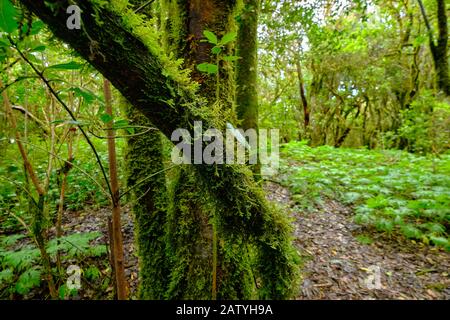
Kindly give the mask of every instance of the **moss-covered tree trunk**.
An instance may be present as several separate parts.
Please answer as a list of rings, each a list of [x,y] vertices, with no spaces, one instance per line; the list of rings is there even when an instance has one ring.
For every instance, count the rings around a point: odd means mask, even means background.
[[[251,129],[258,130],[258,104],[257,81],[257,71],[258,65],[257,56],[257,38],[258,20],[260,0],[243,0],[243,7],[238,17],[238,33],[237,54],[240,58],[236,65],[236,80],[237,92],[236,96],[237,104],[236,108],[238,119],[242,121],[241,125],[244,130]]]
[[[260,8],[260,0],[242,0],[242,7],[237,17],[238,27],[237,56],[241,57],[236,64],[236,109],[237,117],[240,122],[240,126],[245,130],[251,129],[258,130],[258,94],[257,89],[258,51],[258,41],[257,37],[258,27],[258,20]],[[256,179],[260,179],[261,169],[260,161],[252,167]]]
[[[129,188],[133,188],[131,199],[133,213],[135,220],[135,234],[139,263],[139,299],[161,299],[165,296],[170,268],[166,252],[166,227],[168,201],[166,191],[166,180],[164,172],[164,164],[162,154],[162,138],[160,132],[149,128],[153,127],[149,120],[137,110],[126,103],[127,116],[131,126],[136,126],[135,134],[128,138],[128,145],[126,151],[127,175],[127,184]]]
[[[20,0],[23,4],[47,23],[56,36],[67,42],[98,70],[138,109],[165,135],[170,138],[173,131],[179,128],[193,129],[193,121],[202,120],[204,128],[211,127],[224,130],[223,114],[215,112],[211,108],[211,103],[194,90],[195,85],[186,76],[184,72],[178,71],[172,59],[161,50],[157,31],[150,25],[146,25],[141,17],[137,16],[124,0],[102,1],[83,1],[78,4],[82,10],[83,30],[69,30],[66,26],[66,8],[70,5],[70,0]],[[201,164],[192,166],[196,173],[196,181],[210,196],[215,207],[218,232],[226,239],[236,239],[235,244],[242,238],[255,246],[255,275],[260,280],[259,297],[276,299],[289,297],[296,288],[298,270],[297,255],[290,238],[291,230],[286,214],[276,210],[265,200],[263,192],[254,181],[251,173],[246,167],[237,165],[212,165]],[[200,6],[215,5],[222,9],[235,1],[198,1]]]
[[[430,50],[433,58],[437,79],[438,88],[448,96],[450,96],[450,84],[449,67],[447,54],[448,50],[448,19],[446,5],[446,0],[436,0],[437,10],[438,37],[436,42],[433,35],[433,31],[429,21],[422,1],[418,0],[422,15],[425,22],[428,33]]]
[[[165,299],[170,269],[169,259],[167,255],[166,236],[166,230],[169,201],[167,195],[166,181],[163,152],[162,135],[146,117],[123,98],[122,102],[130,125],[134,129],[127,141],[126,155],[127,179],[128,188],[132,190],[131,195],[132,209],[135,221],[135,240],[138,251],[139,269],[139,286],[138,295],[140,299]],[[141,11],[150,21],[152,14],[151,6],[147,5],[149,1],[133,0],[131,3],[135,9]]]
[[[174,265],[167,297],[178,299],[247,299],[255,297],[256,288],[247,250],[247,245],[242,240],[239,246],[233,247],[234,242],[226,238],[218,231],[217,212],[213,199],[204,192],[198,182],[194,171],[188,166],[184,166],[180,171],[172,189],[173,203],[169,220],[170,236],[169,244],[172,261]],[[233,13],[235,9],[235,2],[193,0],[185,2],[170,0],[160,0],[161,29],[164,35],[166,51],[173,52],[179,58],[183,58],[185,66],[192,70],[192,78],[200,84],[199,94],[222,109],[223,114],[232,115],[234,94],[234,72],[228,65],[220,65],[219,78],[220,93],[219,91],[220,103],[214,101],[218,84],[216,77],[203,74],[196,69],[197,65],[204,62],[214,63],[214,58],[211,52],[212,45],[201,41],[204,37],[203,30],[213,31],[219,37],[234,27]],[[228,122],[233,120],[226,117]]]

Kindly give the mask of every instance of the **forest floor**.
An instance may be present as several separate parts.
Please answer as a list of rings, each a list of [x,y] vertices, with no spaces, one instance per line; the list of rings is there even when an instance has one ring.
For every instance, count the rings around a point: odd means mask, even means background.
[[[271,182],[265,185],[269,199],[278,202],[288,210],[295,219],[294,228],[295,242],[304,261],[302,273],[303,277],[298,299],[450,299],[450,253],[428,246],[397,238],[390,238],[364,229],[352,221],[352,209],[333,200],[328,200],[314,210],[302,212],[296,209],[289,190],[275,183]],[[360,240],[370,237],[371,243],[363,244]],[[380,281],[377,286],[377,276]]]
[[[79,212],[69,211],[65,213],[63,220],[63,229],[77,232],[99,232],[103,235],[95,240],[91,245],[99,245],[109,243],[108,236],[108,225],[107,221],[111,214],[110,208],[103,208],[97,211],[83,211]],[[125,272],[129,286],[130,298],[137,298],[138,276],[138,266],[137,251],[135,247],[134,236],[134,222],[129,205],[122,207],[122,224],[124,247]],[[87,288],[81,298],[93,298],[108,299],[113,290],[112,284],[105,293],[100,294],[91,288]],[[99,258],[104,260],[104,257]]]
[[[267,182],[265,186],[268,199],[281,205],[294,219],[294,229],[295,243],[303,259],[302,274],[302,282],[297,299],[450,299],[450,254],[442,250],[405,240],[383,236],[366,230],[352,221],[352,209],[333,200],[329,200],[313,211],[301,211],[296,208],[288,189],[274,182]],[[100,231],[104,236],[96,240],[96,244],[106,243],[108,231],[106,220],[110,213],[109,209],[105,208],[95,212],[66,213],[64,229],[79,232]],[[127,277],[130,285],[130,296],[136,298],[138,275],[138,266],[134,242],[133,221],[129,207],[125,206],[123,210],[122,226],[124,231],[124,245]],[[363,234],[372,239],[371,243],[363,243],[357,238]],[[86,299],[94,293],[83,295]],[[376,281],[378,275],[380,280],[378,287]],[[368,282],[376,287],[371,289]]]

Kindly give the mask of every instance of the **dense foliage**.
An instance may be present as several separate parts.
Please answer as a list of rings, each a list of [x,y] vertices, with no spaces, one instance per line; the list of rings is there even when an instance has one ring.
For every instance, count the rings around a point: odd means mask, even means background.
[[[357,223],[372,227],[389,235],[399,235],[429,244],[433,244],[450,250],[449,228],[450,216],[450,179],[448,175],[450,167],[450,159],[447,154],[439,158],[419,156],[396,150],[376,150],[336,148],[328,146],[313,148],[309,147],[303,142],[293,142],[284,146],[283,151],[286,156],[283,182],[292,190],[296,204],[306,209],[327,198],[336,199],[353,206],[355,214],[354,219]]]

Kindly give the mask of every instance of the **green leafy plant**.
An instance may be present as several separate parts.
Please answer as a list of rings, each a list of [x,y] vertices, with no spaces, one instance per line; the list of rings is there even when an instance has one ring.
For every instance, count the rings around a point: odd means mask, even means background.
[[[14,249],[9,249],[16,245],[17,241],[25,237],[22,235],[13,235],[0,238],[0,265],[2,269],[0,273],[0,297],[5,297],[12,293],[23,295],[29,294],[32,289],[40,286],[42,275],[42,268],[39,266],[40,254],[39,250],[32,245],[27,245]],[[95,232],[90,232],[86,233],[77,233],[51,240],[48,244],[47,252],[55,259],[58,250],[62,253],[63,262],[76,259],[81,262],[84,259],[91,257],[103,257],[106,253],[106,249],[105,245],[92,245],[91,242],[101,236],[101,233]],[[86,269],[85,275],[87,280],[95,281],[99,279],[102,274],[96,266],[91,266]],[[66,287],[60,287],[59,293],[63,298],[75,294],[72,292],[68,292]]]
[[[211,31],[205,30],[203,33],[206,39],[202,40],[209,43],[213,45],[211,52],[215,57],[215,63],[202,63],[197,65],[197,69],[202,72],[209,74],[218,74],[219,71],[220,61],[224,61],[231,62],[235,61],[239,59],[239,57],[231,55],[224,55],[223,53],[226,46],[227,45],[235,40],[237,36],[236,32],[230,32],[225,34],[219,41],[217,36]]]
[[[397,234],[409,239],[435,245],[450,250],[449,242],[450,200],[450,178],[446,173],[450,165],[450,155],[443,155],[438,158],[420,156],[400,151],[370,151],[362,149],[354,149],[334,148],[327,146],[312,148],[301,142],[292,142],[283,146],[282,152],[285,156],[283,181],[294,193],[293,198],[300,207],[310,208],[315,204],[319,204],[327,198],[336,199],[354,207],[354,221],[365,226],[390,235]]]

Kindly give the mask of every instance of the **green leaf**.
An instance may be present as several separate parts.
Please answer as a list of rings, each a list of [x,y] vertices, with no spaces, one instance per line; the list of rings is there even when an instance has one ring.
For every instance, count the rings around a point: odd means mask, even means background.
[[[39,258],[40,254],[38,250],[33,248],[28,247],[24,247],[17,251],[8,251],[3,254],[3,264],[11,267],[18,270],[27,269],[31,267],[35,261]]]
[[[17,29],[18,27],[17,20],[16,22],[15,18],[17,15],[17,11],[16,9],[9,0],[0,0],[0,29],[4,31],[4,32],[11,33]]]
[[[41,270],[36,267],[33,268],[28,270],[21,274],[16,284],[16,292],[23,295],[28,293],[31,289],[40,285]]]
[[[213,47],[211,51],[212,51],[213,54],[217,54],[216,55],[221,53],[222,52],[222,48],[217,46],[216,46],[214,47]]]
[[[225,34],[222,38],[219,44],[221,45],[225,45],[235,40],[237,36],[237,33],[235,32],[232,32]]]
[[[131,127],[127,127],[126,130],[128,133],[128,134],[133,135],[135,134],[135,128]]]
[[[355,202],[361,198],[361,194],[357,192],[348,192],[343,195],[343,201],[347,204],[355,203]]]
[[[71,90],[73,93],[74,91],[75,96],[80,97],[82,97],[85,101],[85,102],[89,104],[91,103],[98,98],[94,93],[88,90],[81,88],[77,87],[73,87],[68,90]]]
[[[204,72],[210,74],[215,74],[218,72],[218,68],[217,65],[208,63],[203,63],[198,65],[197,64],[197,69],[202,72]]]
[[[62,119],[56,119],[58,120],[54,120],[49,123],[54,124],[59,124],[64,123],[67,121]]]
[[[66,296],[67,288],[66,284],[64,284],[60,286],[58,292],[59,290],[59,298],[62,300],[64,300]]]
[[[46,47],[45,45],[39,45],[37,46],[32,49],[31,48],[31,52],[41,52],[45,51]]]
[[[71,61],[71,62],[59,64],[54,65],[47,68],[48,69],[66,70],[77,70],[81,68],[82,66],[82,64],[77,63],[73,61]]]
[[[119,119],[119,120],[114,121],[113,129],[117,130],[120,129],[121,129],[128,126],[129,124],[127,120],[123,119]]]
[[[0,285],[2,285],[4,283],[10,282],[13,278],[13,270],[11,269],[6,269],[1,271],[0,272]]]
[[[429,223],[425,225],[428,230],[432,233],[437,234],[444,234],[446,229],[445,228],[444,226],[438,223]]]
[[[211,44],[217,44],[218,42],[218,40],[216,36],[213,32],[206,30],[203,33],[203,34],[208,40]]]
[[[380,231],[386,232],[388,233],[392,232],[393,228],[393,224],[392,221],[382,218],[380,218],[380,219],[376,221],[375,227]]]
[[[96,280],[100,278],[101,274],[100,270],[96,267],[94,266],[90,266],[85,270],[84,275],[88,280]]]
[[[413,238],[418,239],[420,238],[422,234],[419,229],[409,224],[402,226],[401,227],[402,233],[408,238]]]
[[[431,241],[436,245],[439,246],[446,247],[450,244],[449,243],[448,239],[444,238],[445,237],[440,237],[430,236]]]
[[[48,244],[47,252],[52,256],[56,255],[57,250],[58,251],[66,253],[66,257],[71,258],[77,256],[90,256],[94,255],[93,249],[100,246],[106,250],[106,248],[104,245],[96,246],[92,246],[90,243],[91,241],[100,237],[102,233],[96,232],[90,232],[86,233],[77,233],[66,236],[59,238],[59,244],[57,239],[52,239]]]
[[[240,57],[236,56],[226,56],[222,59],[228,62],[231,62],[236,61],[240,59]]]
[[[100,120],[105,123],[108,123],[113,120],[113,117],[110,115],[105,113],[100,116]]]
[[[6,48],[10,47],[10,44],[5,40],[4,39],[0,39],[0,47],[2,47]]]
[[[35,35],[39,33],[40,31],[45,25],[41,20],[37,20],[32,23],[31,32],[30,30],[30,35]]]
[[[363,244],[369,245],[373,243],[373,240],[369,237],[371,236],[365,235],[358,235],[356,238],[357,241]]]
[[[3,246],[7,247],[12,246],[19,240],[25,237],[25,235],[21,234],[14,234],[16,235],[5,236],[0,238],[0,242],[2,245]],[[10,171],[12,169],[8,168],[8,171]]]
[[[366,203],[369,208],[378,209],[386,207],[389,204],[388,199],[385,198],[381,195],[378,196],[373,198],[368,199]]]

